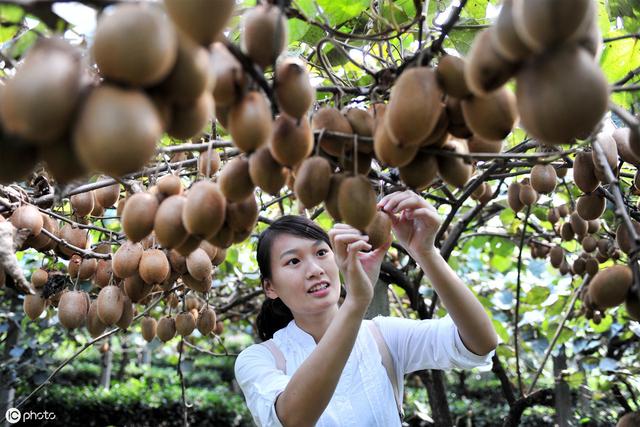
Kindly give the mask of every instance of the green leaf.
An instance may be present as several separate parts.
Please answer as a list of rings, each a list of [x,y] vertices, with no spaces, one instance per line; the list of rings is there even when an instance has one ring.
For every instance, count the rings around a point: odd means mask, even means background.
[[[510,269],[513,263],[511,257],[506,257],[499,255],[494,255],[491,259],[490,263],[491,267],[496,269],[500,272],[503,273]]]
[[[550,289],[545,287],[539,286],[535,286],[527,293],[524,299],[525,302],[532,305],[538,305],[542,303],[542,302],[546,300],[550,293]]]
[[[369,7],[370,3],[368,0],[337,1],[333,0],[318,0],[319,5],[329,20],[329,25],[338,25],[358,16]]]

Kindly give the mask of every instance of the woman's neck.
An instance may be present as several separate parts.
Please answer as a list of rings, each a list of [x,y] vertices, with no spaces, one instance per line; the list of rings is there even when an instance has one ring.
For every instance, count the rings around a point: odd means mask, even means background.
[[[298,327],[312,336],[316,344],[319,342],[338,312],[338,306],[336,305],[329,309],[323,312],[311,314],[294,314],[294,318],[295,322]]]

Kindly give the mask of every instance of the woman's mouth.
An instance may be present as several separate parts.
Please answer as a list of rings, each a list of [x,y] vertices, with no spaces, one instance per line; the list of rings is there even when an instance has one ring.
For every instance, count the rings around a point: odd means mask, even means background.
[[[321,282],[311,287],[307,292],[307,293],[317,297],[324,296],[328,294],[330,285],[328,282]]]

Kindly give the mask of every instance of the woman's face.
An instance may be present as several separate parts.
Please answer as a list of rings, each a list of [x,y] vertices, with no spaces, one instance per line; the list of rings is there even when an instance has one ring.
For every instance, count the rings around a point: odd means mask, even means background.
[[[338,266],[335,261],[334,254],[328,244],[321,240],[316,241],[287,234],[281,234],[272,242],[271,255],[271,268],[272,276],[270,280],[265,280],[265,290],[267,297],[272,298],[280,297],[294,314],[312,314],[319,313],[337,304],[340,294],[340,282]]]

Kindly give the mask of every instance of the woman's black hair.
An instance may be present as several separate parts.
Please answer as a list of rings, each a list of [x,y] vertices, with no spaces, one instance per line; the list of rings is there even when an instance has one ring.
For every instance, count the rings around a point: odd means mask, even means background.
[[[256,255],[262,281],[272,277],[271,264],[271,249],[274,241],[280,234],[287,234],[315,241],[320,240],[325,242],[331,247],[329,236],[318,224],[304,216],[288,215],[279,218],[259,235]],[[272,299],[266,297],[256,321],[259,337],[263,341],[271,339],[276,331],[285,327],[293,318],[293,314],[280,298]]]

